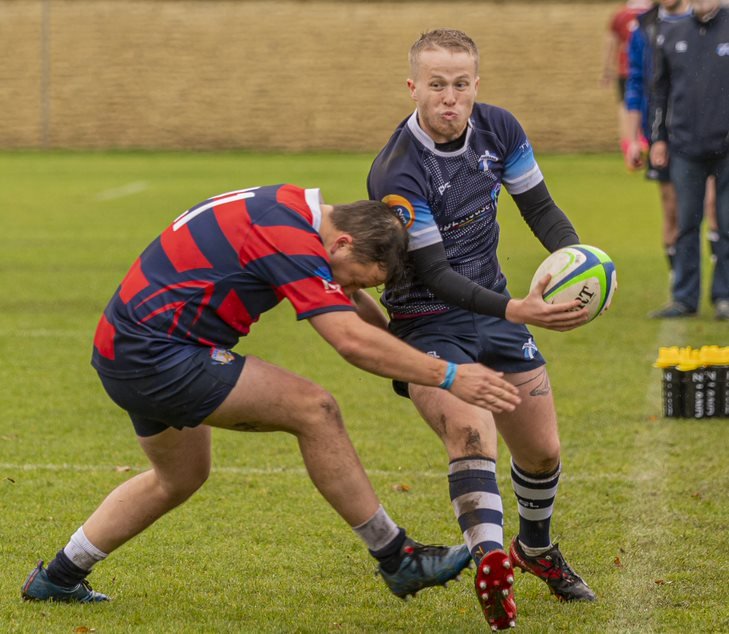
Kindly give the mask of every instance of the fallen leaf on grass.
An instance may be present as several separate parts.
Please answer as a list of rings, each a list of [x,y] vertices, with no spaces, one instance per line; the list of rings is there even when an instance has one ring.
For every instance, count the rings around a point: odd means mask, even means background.
[[[96,628],[90,628],[86,626],[78,626],[72,631],[77,634],[86,634],[97,631],[94,629]]]
[[[126,472],[131,471],[131,467],[129,466],[123,465],[125,466],[115,466],[114,470],[117,472]]]
[[[692,499],[693,498],[698,499],[702,499],[703,497],[701,492],[699,491],[697,491],[691,494]]]
[[[402,484],[397,484],[393,485],[392,489],[395,491],[404,492],[408,492],[411,490],[411,486],[407,484],[401,483]]]
[[[15,484],[16,481],[12,478],[10,477],[6,477],[5,480],[9,481],[11,483]]]
[[[660,586],[663,585],[668,585],[672,584],[672,581],[666,581],[662,579],[657,579],[656,581],[655,579],[655,584]]]
[[[618,556],[616,556],[614,560],[614,565],[619,568],[622,567],[622,562],[620,557]]]

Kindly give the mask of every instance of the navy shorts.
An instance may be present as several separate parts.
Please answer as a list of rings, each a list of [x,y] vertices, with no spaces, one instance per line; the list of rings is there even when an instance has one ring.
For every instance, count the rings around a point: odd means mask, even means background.
[[[512,323],[502,318],[481,315],[460,309],[454,309],[447,312],[434,315],[405,319],[391,320],[389,328],[392,333],[414,347],[432,356],[456,363],[468,363],[479,362],[494,370],[509,373],[525,372],[546,364],[545,360],[538,350],[531,333],[525,325]],[[402,396],[408,396],[406,384],[394,380],[393,385],[396,392]]]
[[[123,379],[113,378],[99,374],[102,383],[109,396],[119,406],[128,412],[138,436],[152,436],[173,427],[178,429],[197,426],[222,403],[236,384],[245,364],[245,357],[225,349],[215,348],[202,348],[191,357],[167,370],[139,378]]]

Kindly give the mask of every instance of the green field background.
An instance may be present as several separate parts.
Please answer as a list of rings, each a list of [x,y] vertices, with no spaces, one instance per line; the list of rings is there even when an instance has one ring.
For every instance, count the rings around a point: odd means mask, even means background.
[[[372,156],[352,154],[147,153],[66,153],[0,152],[0,562],[0,630],[11,632],[370,632],[435,633],[484,632],[486,625],[476,605],[471,571],[457,584],[424,592],[407,604],[388,593],[363,545],[318,495],[305,474],[294,438],[281,434],[241,434],[214,430],[214,468],[208,483],[188,502],[111,556],[91,576],[92,585],[113,597],[112,603],[93,606],[29,604],[20,601],[20,584],[38,559],[50,560],[110,489],[146,466],[127,417],[107,399],[89,363],[93,332],[101,311],[135,257],[180,212],[211,195],[242,187],[285,182],[320,188],[329,203],[366,197],[364,181]],[[577,331],[555,333],[534,329],[536,341],[547,358],[560,419],[564,467],[553,527],[565,555],[596,591],[600,601],[590,605],[562,605],[550,598],[543,584],[532,577],[517,576],[518,632],[729,632],[728,448],[729,420],[665,420],[660,417],[660,372],[651,366],[660,345],[729,345],[728,324],[714,321],[708,302],[697,319],[675,322],[650,321],[644,315],[668,300],[667,272],[660,245],[658,193],[640,174],[627,174],[618,155],[538,156],[552,194],[574,222],[583,242],[600,247],[614,257],[620,286],[609,313]],[[322,384],[337,397],[354,442],[388,511],[419,540],[454,544],[461,539],[448,499],[445,452],[407,400],[394,396],[387,381],[347,366],[305,323],[297,323],[288,304],[266,314],[236,349],[287,367]],[[513,295],[523,296],[544,253],[506,194],[500,204],[501,258]],[[504,500],[506,538],[516,533],[518,518],[508,474],[508,453],[503,447],[497,472]]]

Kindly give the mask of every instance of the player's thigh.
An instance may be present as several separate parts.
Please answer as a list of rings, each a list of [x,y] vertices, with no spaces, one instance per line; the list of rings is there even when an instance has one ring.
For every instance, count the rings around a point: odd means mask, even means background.
[[[152,436],[138,436],[139,443],[149,460],[159,479],[171,488],[196,489],[208,478],[211,464],[211,431],[209,427],[201,425],[196,427],[186,427],[182,429],[169,428]]]
[[[497,454],[497,437],[492,414],[488,411],[462,401],[445,390],[411,384],[409,387],[411,399],[422,417],[442,440],[450,460],[467,456],[481,455],[495,459]]]
[[[297,434],[314,422],[339,418],[338,406],[331,395],[318,385],[289,371],[253,356],[247,356],[245,366],[237,382],[221,405],[202,422],[208,425],[242,431],[285,431]]]
[[[515,462],[523,469],[532,473],[540,473],[552,470],[559,462],[560,448],[556,413],[546,365],[525,372],[505,374],[504,378],[517,387],[522,400],[513,412],[506,412],[495,415],[496,425],[510,451]]]

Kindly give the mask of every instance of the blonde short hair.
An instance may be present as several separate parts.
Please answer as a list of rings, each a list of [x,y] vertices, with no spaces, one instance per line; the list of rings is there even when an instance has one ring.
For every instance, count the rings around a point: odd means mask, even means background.
[[[418,60],[421,53],[426,50],[432,50],[438,48],[448,49],[448,50],[465,52],[471,55],[474,59],[476,66],[476,74],[478,74],[479,54],[477,46],[473,40],[463,32],[455,29],[436,29],[421,34],[420,36],[411,47],[409,53],[409,60],[411,73],[413,77],[416,75],[416,69]]]

